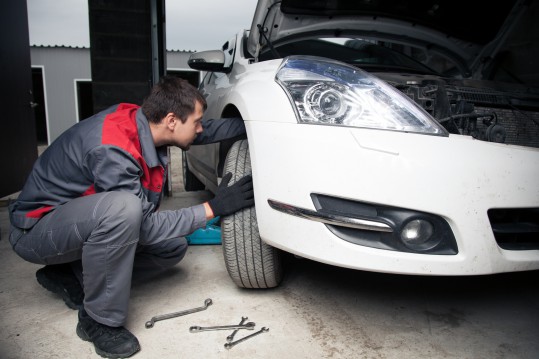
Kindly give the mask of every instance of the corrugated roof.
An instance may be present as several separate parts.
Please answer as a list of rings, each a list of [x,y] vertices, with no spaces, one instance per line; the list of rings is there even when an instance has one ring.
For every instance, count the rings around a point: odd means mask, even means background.
[[[40,45],[32,44],[31,47],[48,48],[63,48],[82,49],[89,49],[89,47],[81,46],[82,47],[76,46],[57,45]]]
[[[57,45],[40,45],[32,44],[31,47],[44,48],[59,48],[70,49],[68,48],[75,49],[90,49],[90,47],[80,46]],[[168,52],[194,53],[196,51],[190,50],[169,49],[165,50]]]

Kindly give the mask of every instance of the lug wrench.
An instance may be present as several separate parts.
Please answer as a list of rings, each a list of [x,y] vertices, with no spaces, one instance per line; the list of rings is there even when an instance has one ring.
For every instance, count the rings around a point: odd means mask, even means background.
[[[225,330],[244,329],[253,330],[256,324],[257,323],[251,322],[249,322],[242,325],[235,325],[213,326],[207,327],[195,326],[191,326],[189,330],[192,333],[204,331],[221,330]]]
[[[177,317],[205,310],[209,306],[213,304],[211,299],[207,298],[204,303],[204,306],[188,310],[173,313],[155,316],[151,318],[151,320],[146,322],[144,326],[148,329],[153,327],[155,322],[168,319]]]
[[[234,346],[246,340],[262,333],[268,332],[269,330],[269,328],[264,327],[259,331],[254,333],[240,339],[234,342],[226,343],[225,342],[224,346],[226,349],[230,349]]]
[[[232,342],[234,338],[234,337],[239,330],[237,329],[235,329],[232,333],[231,335],[227,336],[226,340],[228,341],[226,342]],[[249,317],[242,317],[241,321],[240,321],[239,325],[243,325],[248,318]]]

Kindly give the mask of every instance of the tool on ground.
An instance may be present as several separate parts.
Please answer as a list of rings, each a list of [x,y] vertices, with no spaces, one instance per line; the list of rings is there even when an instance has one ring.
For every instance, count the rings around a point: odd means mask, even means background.
[[[228,343],[225,343],[224,346],[227,349],[229,349],[238,344],[248,339],[258,335],[269,331],[269,328],[264,327],[259,330],[259,331],[242,338],[236,341]]]
[[[195,326],[191,326],[189,330],[191,332],[211,331],[214,330],[225,330],[244,329],[253,330],[256,324],[257,323],[251,322],[249,322],[242,325],[233,325],[215,326],[207,327]]]
[[[231,335],[230,335],[226,338],[227,342],[232,342],[234,338],[234,337],[239,330],[237,329],[235,329],[232,333]],[[243,325],[248,318],[249,317],[242,317],[241,321],[240,321],[239,325]]]
[[[151,328],[153,327],[155,322],[159,321],[173,318],[205,310],[209,306],[213,304],[212,299],[209,298],[204,301],[204,306],[196,308],[178,312],[167,314],[155,316],[151,318],[151,320],[146,322],[145,325],[146,328]]]

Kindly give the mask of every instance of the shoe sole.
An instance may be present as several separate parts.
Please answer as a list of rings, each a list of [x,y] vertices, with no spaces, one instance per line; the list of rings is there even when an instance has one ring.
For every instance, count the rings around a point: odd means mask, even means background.
[[[70,299],[69,294],[65,292],[64,288],[62,286],[58,285],[53,281],[47,278],[46,275],[40,272],[36,272],[36,278],[39,284],[47,290],[60,296],[66,305],[71,309],[77,310],[82,309],[82,303],[80,304],[75,303]]]
[[[125,355],[117,354],[113,354],[105,352],[96,347],[94,343],[94,348],[97,354],[101,356],[101,357],[115,359],[127,358],[133,355],[139,351],[140,351],[140,346],[137,346],[132,353],[124,354]],[[91,338],[90,338],[84,330],[79,322],[77,325],[76,330],[77,335],[83,340],[88,342],[92,342]]]

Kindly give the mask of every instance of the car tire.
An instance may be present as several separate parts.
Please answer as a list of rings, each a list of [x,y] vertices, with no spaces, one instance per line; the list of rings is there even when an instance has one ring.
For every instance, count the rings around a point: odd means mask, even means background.
[[[182,150],[182,170],[184,187],[185,191],[197,191],[204,190],[205,186],[189,169],[187,161],[185,152]]]
[[[244,288],[271,288],[279,285],[283,276],[282,253],[276,248],[269,246],[261,240],[258,229],[255,207],[251,207],[239,211],[232,215],[222,218],[221,224],[223,253],[226,266],[229,275],[237,286]],[[232,176],[230,184],[251,173],[251,165],[247,140],[241,140],[234,144],[227,155],[224,168],[224,174],[231,172]]]

